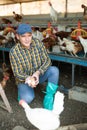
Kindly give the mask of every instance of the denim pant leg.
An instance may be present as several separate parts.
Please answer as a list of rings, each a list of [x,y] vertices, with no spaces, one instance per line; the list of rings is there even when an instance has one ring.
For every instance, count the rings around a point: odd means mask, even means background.
[[[42,75],[41,75],[39,80],[41,84],[42,83],[46,81],[49,82],[50,82],[54,84],[58,84],[59,78],[59,69],[55,66],[52,66],[48,67],[47,71]]]
[[[18,96],[20,100],[22,99],[26,101],[27,103],[31,103],[34,98],[35,98],[34,89],[28,86],[28,84],[26,84],[20,83],[18,86]]]

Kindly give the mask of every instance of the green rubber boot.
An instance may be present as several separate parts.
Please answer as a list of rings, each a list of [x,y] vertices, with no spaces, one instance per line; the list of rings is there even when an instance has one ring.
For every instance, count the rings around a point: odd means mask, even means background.
[[[56,85],[50,82],[48,82],[48,84],[46,88],[46,95],[44,97],[43,103],[43,107],[46,109],[52,110],[53,109],[54,97],[55,94],[57,90],[58,86],[59,85]]]
[[[18,103],[20,101],[20,97],[18,92],[18,98],[17,96]]]
[[[18,103],[20,101],[20,97],[18,95],[17,101],[18,99]]]

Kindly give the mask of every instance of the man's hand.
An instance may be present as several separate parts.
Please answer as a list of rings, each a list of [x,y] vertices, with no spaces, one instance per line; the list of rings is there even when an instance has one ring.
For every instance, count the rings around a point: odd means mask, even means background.
[[[30,76],[26,78],[25,83],[26,83],[33,88],[36,87],[35,80],[35,78],[31,76]]]
[[[37,86],[39,82],[39,78],[40,72],[38,71],[36,71],[33,75],[26,78],[25,83],[26,83],[33,88]]]
[[[37,71],[31,76],[34,78],[35,78],[35,84],[38,85],[39,81],[39,77],[40,73],[41,72]]]

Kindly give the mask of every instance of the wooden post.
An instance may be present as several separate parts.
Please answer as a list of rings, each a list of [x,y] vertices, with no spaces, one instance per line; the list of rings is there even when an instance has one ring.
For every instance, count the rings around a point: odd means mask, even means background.
[[[6,108],[2,106],[1,107],[5,109],[10,113],[12,113],[12,109],[7,98],[4,90],[1,85],[0,83],[0,94],[6,107]]]
[[[64,15],[65,19],[67,16],[67,12],[68,0],[65,0],[65,17]]]

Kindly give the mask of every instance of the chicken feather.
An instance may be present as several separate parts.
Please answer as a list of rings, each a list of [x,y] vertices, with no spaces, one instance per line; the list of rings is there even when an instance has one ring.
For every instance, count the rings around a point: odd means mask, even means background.
[[[20,100],[19,104],[24,108],[27,119],[36,127],[40,130],[53,130],[57,129],[60,125],[60,121],[59,116],[60,118],[60,113],[63,111],[64,107],[63,108],[64,102],[64,94],[63,94],[58,91],[57,91],[55,95],[53,110],[51,110],[53,111],[42,108],[32,108],[34,109],[30,108],[30,107],[25,101],[21,100]]]
[[[87,49],[87,39],[82,38],[82,36],[78,36],[79,39],[81,44],[82,44],[84,51],[85,55],[84,53],[84,57],[86,57]]]
[[[51,2],[48,3],[50,7],[50,16],[53,22],[56,23],[58,19],[58,13],[53,7]]]

